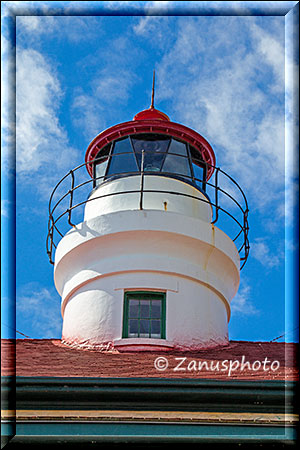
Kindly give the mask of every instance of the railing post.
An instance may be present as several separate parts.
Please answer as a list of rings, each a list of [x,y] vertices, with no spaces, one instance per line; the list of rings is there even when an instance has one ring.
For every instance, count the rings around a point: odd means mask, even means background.
[[[244,214],[245,238],[244,236],[245,242],[245,256],[247,260],[247,256],[248,258],[250,248],[248,236],[249,229],[248,220],[248,216],[249,210],[247,207]]]
[[[144,155],[145,151],[143,150],[142,149],[141,164],[141,175],[140,192],[140,210],[143,210],[143,198],[144,180]]]
[[[52,259],[53,240],[54,222],[53,217],[52,214],[49,218],[49,222],[51,222],[51,224],[49,228],[49,234],[48,234],[50,241],[50,249],[47,250],[47,255],[48,253],[49,260],[52,265],[54,265],[54,261]]]
[[[75,226],[71,221],[71,216],[73,200],[74,181],[74,174],[72,170],[70,170],[71,178],[71,188],[69,192],[70,194],[70,202],[68,212],[68,222],[70,226],[75,227]]]
[[[218,218],[218,212],[219,208],[218,203],[218,176],[219,168],[216,168],[215,177],[215,218],[211,223],[213,224],[217,222]]]

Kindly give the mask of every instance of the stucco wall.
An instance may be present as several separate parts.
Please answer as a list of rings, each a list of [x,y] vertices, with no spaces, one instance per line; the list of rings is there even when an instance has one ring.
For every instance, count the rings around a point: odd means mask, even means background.
[[[80,224],[63,238],[57,248],[55,264],[55,281],[58,291],[62,297],[62,313],[64,317],[63,339],[69,342],[84,343],[92,345],[116,341],[121,338],[124,290],[138,289],[143,290],[157,289],[167,293],[167,317],[166,330],[168,343],[187,348],[201,348],[227,342],[227,325],[230,315],[230,302],[238,289],[239,279],[239,258],[235,245],[222,231],[203,220],[168,211],[148,210],[129,210],[110,213],[93,218]]]

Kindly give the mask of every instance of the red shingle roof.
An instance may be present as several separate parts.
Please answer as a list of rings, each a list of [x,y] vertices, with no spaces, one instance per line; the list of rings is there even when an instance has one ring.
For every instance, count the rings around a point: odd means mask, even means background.
[[[101,352],[97,351],[73,349],[62,344],[60,340],[44,339],[17,339],[16,341],[10,340],[2,340],[2,375],[14,375],[32,377],[36,376],[43,377],[153,377],[176,378],[192,378],[259,380],[298,380],[298,373],[296,362],[296,354],[297,344],[293,343],[230,341],[228,346],[194,352],[181,352],[171,350],[165,353],[159,352],[120,352],[113,350]],[[158,357],[165,357],[169,366],[164,370],[156,370],[154,363]],[[16,352],[16,370],[14,366],[14,345]]]

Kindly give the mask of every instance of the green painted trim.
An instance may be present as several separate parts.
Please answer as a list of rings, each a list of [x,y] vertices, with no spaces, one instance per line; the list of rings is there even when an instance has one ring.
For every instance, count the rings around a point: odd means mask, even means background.
[[[127,338],[128,336],[128,309],[127,292],[124,293],[123,308],[123,319],[122,334],[122,338]]]
[[[162,339],[166,339],[166,293],[165,293],[163,298],[162,299],[162,311],[161,328],[161,333]]]
[[[16,377],[16,391],[17,409],[44,409],[55,410],[59,409],[82,410],[89,409],[93,410],[104,409],[167,410],[226,412],[247,412],[294,413],[295,394],[297,383],[289,381],[246,381],[199,379],[128,378],[28,377]],[[3,377],[2,393],[10,389],[11,383],[10,377]]]
[[[122,338],[128,338],[129,318],[129,300],[133,298],[139,299],[141,298],[147,300],[152,300],[152,299],[161,301],[161,319],[160,317],[161,323],[161,339],[166,339],[166,292],[148,291],[126,291],[124,294],[123,319]],[[151,312],[150,317],[151,319]],[[151,329],[150,332],[151,335]]]
[[[237,426],[216,424],[214,425],[162,423],[157,424],[149,423],[83,423],[50,423],[17,423],[16,434],[12,441],[14,443],[49,442],[49,438],[52,437],[51,442],[61,441],[66,442],[87,442],[91,441],[112,443],[114,442],[167,443],[271,443],[293,443],[296,438],[296,430],[291,427],[281,427],[238,425]]]

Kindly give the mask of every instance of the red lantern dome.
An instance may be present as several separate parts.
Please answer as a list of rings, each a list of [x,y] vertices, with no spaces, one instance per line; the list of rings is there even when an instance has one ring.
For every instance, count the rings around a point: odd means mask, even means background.
[[[164,113],[158,110],[153,107],[149,107],[151,108],[142,111],[138,113],[134,116],[133,120],[166,120],[170,121],[169,117]]]
[[[170,121],[169,117],[164,113],[152,107],[136,114],[132,121],[125,122],[111,127],[96,136],[89,146],[86,153],[85,160],[89,174],[93,177],[93,160],[100,154],[101,150],[109,144],[118,139],[128,136],[132,136],[140,134],[147,134],[166,135],[187,143],[192,146],[198,158],[207,164],[207,180],[212,176],[216,160],[214,152],[212,148],[205,138],[195,131],[181,124]]]

